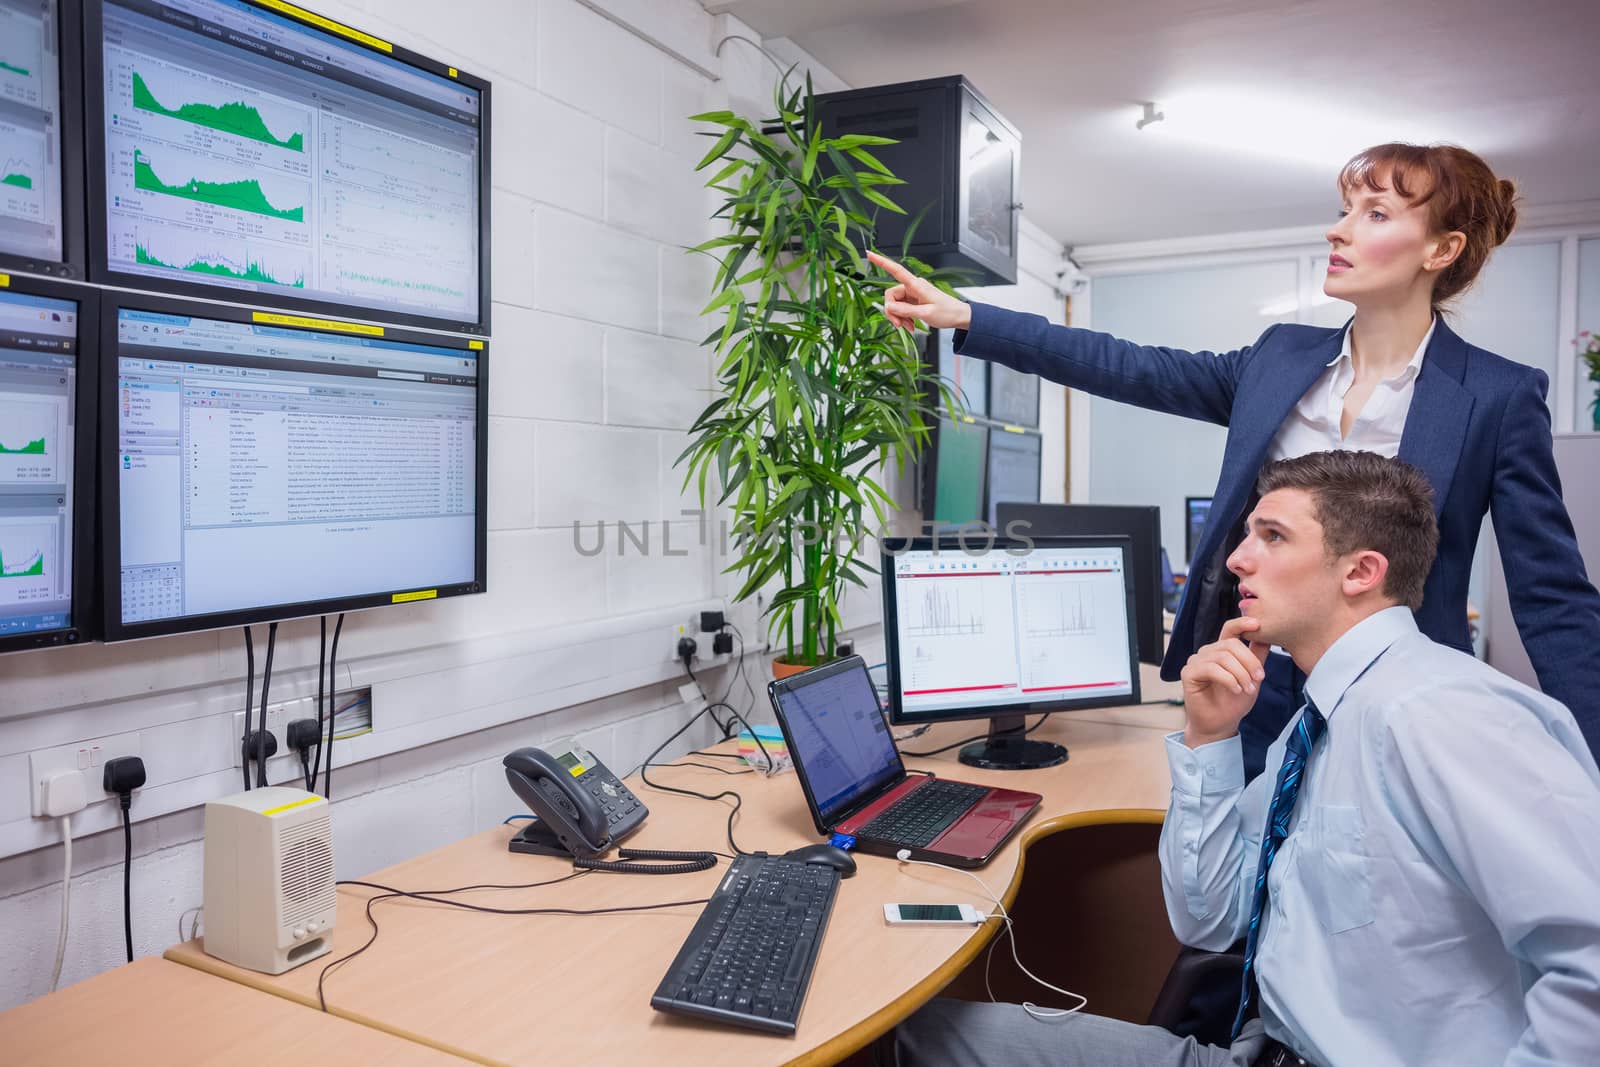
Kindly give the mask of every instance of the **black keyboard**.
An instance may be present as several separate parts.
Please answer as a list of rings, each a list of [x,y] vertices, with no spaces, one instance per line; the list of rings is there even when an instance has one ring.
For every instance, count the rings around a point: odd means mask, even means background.
[[[924,847],[932,842],[978,802],[989,790],[985,787],[964,783],[932,779],[923,784],[873,819],[861,829],[860,836],[916,847]]]
[[[785,1035],[793,1034],[841,876],[833,867],[767,856],[741,856],[734,861],[650,1000],[656,1010],[686,1014]]]

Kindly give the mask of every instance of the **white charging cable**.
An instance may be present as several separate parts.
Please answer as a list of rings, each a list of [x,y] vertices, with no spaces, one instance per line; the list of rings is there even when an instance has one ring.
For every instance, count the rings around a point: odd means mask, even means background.
[[[58,940],[50,986],[51,993],[57,990],[63,965],[69,925],[72,863],[72,835],[70,814],[60,816],[64,849],[64,872],[62,886],[61,913]]]
[[[1079,1001],[1073,1007],[1064,1009],[1043,1008],[1026,1000],[1021,1005],[1026,1013],[1038,1020],[1056,1019],[1076,1013],[1087,1005],[1088,999],[1081,994],[1055,986],[1034,974],[1021,963],[1018,953],[1012,920],[999,897],[978,876],[967,870],[931,861],[911,859],[909,849],[900,849],[896,854],[897,860],[903,864],[923,865],[956,872],[972,879],[983,891],[985,896],[995,905],[1005,925],[1005,933],[1009,940],[1013,959],[1019,970],[1039,986]],[[997,1002],[990,984],[990,964],[995,943],[991,941],[985,959],[985,988],[991,1002]]]

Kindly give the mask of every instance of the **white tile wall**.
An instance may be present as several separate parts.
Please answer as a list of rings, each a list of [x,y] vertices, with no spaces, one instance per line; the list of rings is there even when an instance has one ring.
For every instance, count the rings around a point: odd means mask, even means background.
[[[658,328],[658,292],[657,283],[658,243],[610,228],[606,224],[553,208],[539,208],[539,239],[533,250],[535,308],[652,332]]]
[[[606,333],[606,420],[609,425],[667,427],[686,430],[711,400],[709,357],[707,349],[686,341],[650,334],[612,328]]]
[[[661,141],[661,119],[659,103],[661,71],[665,60],[661,53],[624,29],[571,0],[540,4],[537,47],[538,89],[606,122],[654,144]]]
[[[568,528],[574,520],[585,522],[654,519],[661,518],[658,436],[646,430],[554,423],[539,423],[536,432],[535,461],[535,525]]]
[[[496,310],[490,397],[491,414],[599,424],[604,418],[604,327],[581,319],[506,306]]]

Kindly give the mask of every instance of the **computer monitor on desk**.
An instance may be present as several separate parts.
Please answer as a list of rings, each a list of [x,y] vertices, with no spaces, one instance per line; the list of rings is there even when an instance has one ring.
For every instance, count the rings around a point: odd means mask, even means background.
[[[989,738],[961,749],[960,761],[990,769],[1023,769],[1050,766],[1067,758],[1062,745],[1024,739],[1024,716],[1094,706],[1137,704],[1140,698],[1131,544],[1129,537],[1047,537],[1014,539],[973,537],[886,540],[881,561],[890,719],[898,725],[989,718]]]

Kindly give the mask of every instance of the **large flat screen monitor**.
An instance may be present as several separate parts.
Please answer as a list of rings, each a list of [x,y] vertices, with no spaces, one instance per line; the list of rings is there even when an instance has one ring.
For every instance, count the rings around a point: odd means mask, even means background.
[[[1190,567],[1194,566],[1194,556],[1202,538],[1212,504],[1212,497],[1199,497],[1187,496],[1185,500],[1185,555]]]
[[[1078,504],[1003,504],[997,509],[999,530],[1010,536],[1126,536],[1132,543],[1131,565],[1136,601],[1136,628],[1140,661],[1157,665],[1162,662],[1165,642],[1163,612],[1164,601],[1161,566],[1160,515],[1158,507]],[[1012,525],[1026,522],[1026,527]]]
[[[975,357],[955,354],[953,347],[953,330],[941,329],[929,331],[927,343],[928,363],[947,384],[960,401],[964,413],[981,418],[987,417],[988,409],[986,368],[983,361]]]
[[[983,519],[990,430],[969,417],[957,420],[941,416],[935,427],[932,441],[922,455],[922,511],[925,522],[941,525],[959,525],[977,523]]]
[[[1024,740],[1023,715],[1140,702],[1129,543],[1128,538],[1037,538],[1027,541],[977,536],[964,538],[920,538],[885,541],[881,568],[890,718],[897,724],[919,724],[954,719],[991,719],[990,739],[962,750],[961,761],[997,769],[1047,766],[1067,758],[1065,750],[1053,743]]]
[[[1039,501],[1041,485],[1042,441],[1038,433],[991,430],[987,483],[987,520],[991,526],[1001,530],[997,510],[1005,503],[1035,503]]]
[[[988,393],[989,419],[999,423],[1037,429],[1040,419],[1039,396],[1040,389],[1038,376],[1023,373],[997,363],[989,363]]]
[[[84,252],[81,18],[77,0],[0,0],[0,267],[71,278],[83,278]]]
[[[86,22],[92,268],[96,277],[121,285],[482,333],[487,332],[488,88],[481,80],[325,19],[315,26],[289,14],[293,5],[241,0],[89,0]]]
[[[485,585],[485,458],[486,386],[483,342],[365,327],[379,335],[265,324],[280,315],[127,295],[103,309],[101,489],[107,638],[112,640],[251,623],[483,591]]]
[[[0,653],[70,644],[93,637],[93,583],[95,368],[97,295],[90,289],[0,274]]]

